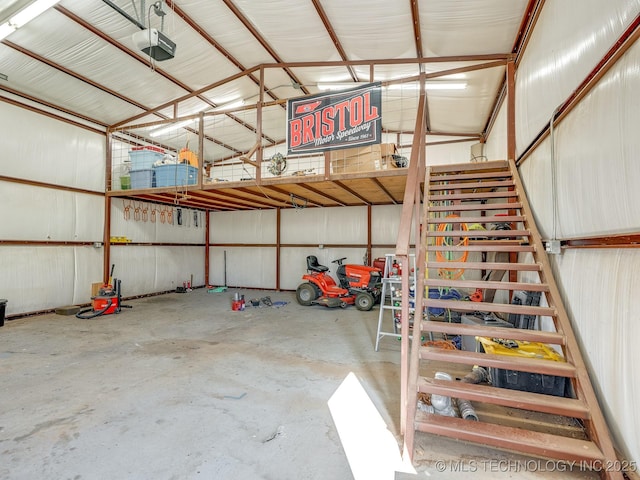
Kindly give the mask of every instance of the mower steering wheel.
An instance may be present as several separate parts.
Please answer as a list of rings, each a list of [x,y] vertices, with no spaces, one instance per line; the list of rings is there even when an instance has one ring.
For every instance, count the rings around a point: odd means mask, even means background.
[[[344,258],[337,259],[332,261],[332,263],[337,263],[338,265],[342,265],[342,262],[348,257],[342,257]]]

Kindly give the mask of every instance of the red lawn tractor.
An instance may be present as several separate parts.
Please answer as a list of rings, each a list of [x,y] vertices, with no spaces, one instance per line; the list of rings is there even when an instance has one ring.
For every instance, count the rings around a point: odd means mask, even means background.
[[[346,257],[331,261],[338,264],[336,272],[338,283],[328,274],[329,268],[319,264],[316,256],[311,255],[306,258],[308,273],[301,278],[306,281],[299,285],[296,291],[296,298],[299,304],[306,306],[317,304],[329,307],[339,307],[344,308],[350,305],[355,305],[358,310],[365,311],[371,310],[376,302],[380,301],[382,282],[382,273],[379,268],[352,264],[342,265]]]

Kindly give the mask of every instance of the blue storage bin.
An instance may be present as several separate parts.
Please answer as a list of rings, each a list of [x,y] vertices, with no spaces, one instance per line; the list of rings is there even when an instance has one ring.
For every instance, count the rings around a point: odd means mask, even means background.
[[[147,146],[141,147],[133,147],[129,152],[129,157],[131,164],[131,170],[144,170],[153,168],[154,163],[163,159],[165,151],[161,147]]]
[[[131,189],[141,189],[150,188],[154,187],[154,169],[146,169],[144,170],[132,170],[130,173],[130,177]]]
[[[168,186],[193,185],[197,183],[198,168],[185,164],[169,164],[167,165],[161,165],[154,168],[155,172],[155,186],[159,187]]]

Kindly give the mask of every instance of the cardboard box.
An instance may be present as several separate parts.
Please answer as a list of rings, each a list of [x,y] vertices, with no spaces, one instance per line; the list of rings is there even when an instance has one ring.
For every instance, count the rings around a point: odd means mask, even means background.
[[[331,167],[331,172],[335,174],[344,173],[364,172],[382,170],[386,170],[392,163],[391,155],[395,153],[396,149],[395,144],[376,144],[363,147],[330,151]]]
[[[101,282],[99,283],[92,283],[91,286],[91,297],[94,297],[98,295],[100,288],[102,288],[104,284]]]

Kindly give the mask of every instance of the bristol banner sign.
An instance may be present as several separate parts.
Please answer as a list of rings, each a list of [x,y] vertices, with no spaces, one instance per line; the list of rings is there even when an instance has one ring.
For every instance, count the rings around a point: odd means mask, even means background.
[[[381,83],[377,82],[344,91],[319,94],[288,100],[287,105],[287,141],[288,153],[311,153],[343,148],[357,147],[381,143]]]

